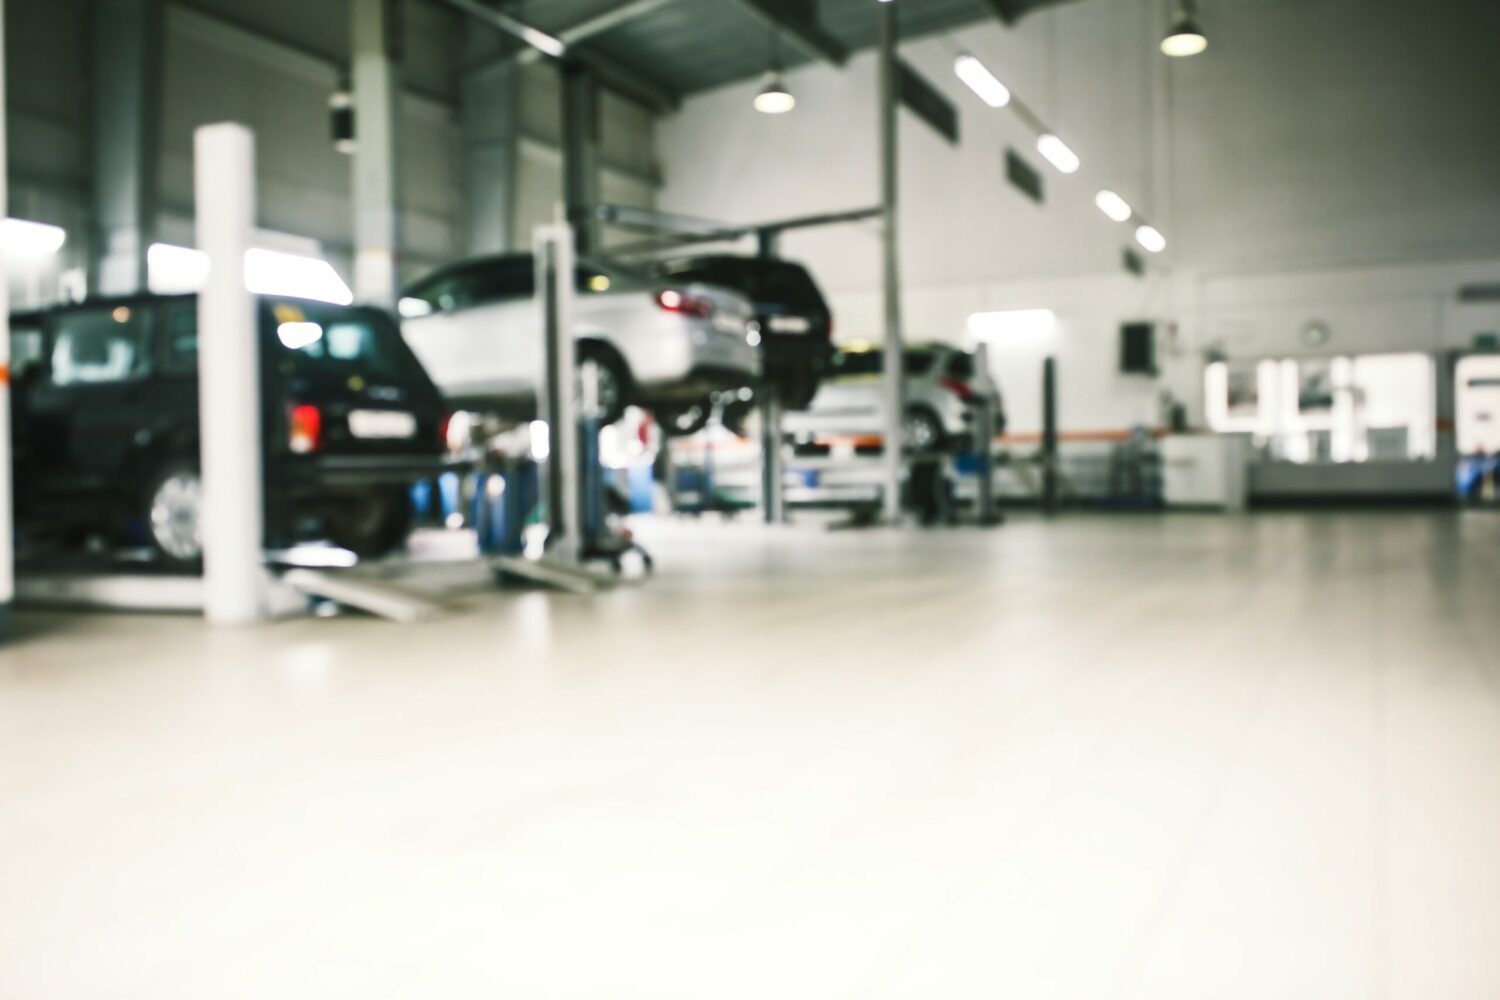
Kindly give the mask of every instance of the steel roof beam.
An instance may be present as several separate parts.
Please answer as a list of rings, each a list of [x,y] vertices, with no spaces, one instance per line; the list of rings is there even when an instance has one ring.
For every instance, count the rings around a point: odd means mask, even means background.
[[[812,17],[810,4],[794,6],[786,0],[738,0],[741,6],[759,18],[790,43],[815,60],[825,61],[836,66],[843,66],[848,60],[848,49],[844,44],[824,30]]]
[[[589,67],[605,82],[617,90],[657,110],[672,110],[680,106],[681,96],[673,89],[610,58],[594,51],[574,47],[564,35],[552,35],[475,0],[440,0],[449,6],[478,20],[522,42],[537,54],[533,59],[543,56],[554,59],[570,59]],[[645,0],[632,0],[631,7]]]

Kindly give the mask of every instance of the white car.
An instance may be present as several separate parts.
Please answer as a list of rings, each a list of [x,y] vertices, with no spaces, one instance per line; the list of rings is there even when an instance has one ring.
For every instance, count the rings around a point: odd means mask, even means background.
[[[619,268],[588,263],[578,267],[574,323],[579,368],[592,367],[598,378],[599,399],[606,424],[618,418],[630,404],[646,407],[669,432],[682,414],[695,410],[710,393],[752,385],[758,377],[758,333],[752,304],[740,293],[709,284],[646,279]],[[406,290],[400,303],[403,337],[446,397],[457,407],[525,417],[535,412],[535,389],[545,356],[539,311],[534,298],[535,270],[532,254],[515,254],[467,260],[438,270]]]
[[[933,451],[955,444],[966,447],[971,437],[975,401],[987,395],[994,409],[998,429],[1003,431],[1006,415],[998,386],[988,373],[979,370],[975,355],[948,344],[928,343],[909,345],[904,352],[906,410],[903,421],[906,444],[915,451]],[[883,432],[882,401],[883,352],[878,349],[845,349],[836,354],[829,372],[806,410],[784,414],[782,430],[800,444],[812,442],[817,436],[879,434]]]

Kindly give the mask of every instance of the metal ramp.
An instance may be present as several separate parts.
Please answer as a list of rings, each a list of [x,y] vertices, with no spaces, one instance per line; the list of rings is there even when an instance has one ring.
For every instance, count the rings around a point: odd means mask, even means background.
[[[574,563],[547,559],[531,559],[523,557],[493,557],[488,562],[499,579],[510,578],[520,581],[548,587],[583,596],[591,595],[615,586],[619,580],[613,575]]]
[[[429,593],[419,591],[407,583],[353,570],[334,570],[295,568],[280,574],[280,583],[306,598],[328,600],[391,621],[405,624],[429,621],[442,617],[454,610],[452,604]]]

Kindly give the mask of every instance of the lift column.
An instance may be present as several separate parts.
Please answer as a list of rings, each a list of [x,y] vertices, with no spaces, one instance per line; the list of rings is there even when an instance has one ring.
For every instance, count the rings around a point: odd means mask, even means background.
[[[562,106],[562,170],[567,219],[572,228],[575,253],[586,257],[599,251],[600,223],[597,213],[599,182],[599,87],[594,73],[588,66],[572,61],[563,61],[561,69]]]
[[[246,127],[228,123],[199,127],[195,133],[196,243],[210,260],[209,276],[198,301],[200,434],[205,615],[211,623],[231,625],[258,621],[267,615],[263,564],[263,487],[258,325],[255,302],[245,285],[245,260],[255,220],[255,140]]]
[[[902,510],[901,487],[904,476],[904,436],[903,429],[905,406],[904,361],[899,278],[897,211],[898,206],[897,77],[896,47],[898,38],[897,4],[893,2],[877,3],[879,39],[879,112],[881,205],[883,220],[883,288],[884,323],[883,356],[883,518],[889,523],[899,522]]]
[[[1056,359],[1049,356],[1044,360],[1042,394],[1042,429],[1041,452],[1042,474],[1042,509],[1048,514],[1056,513],[1058,506],[1058,445],[1056,379]]]
[[[762,483],[762,510],[764,522],[768,524],[780,524],[786,521],[784,486],[785,475],[782,428],[783,405],[777,387],[763,375],[761,389],[758,395],[761,421]],[[764,259],[778,257],[778,234],[770,229],[757,232],[757,254]],[[769,335],[769,330],[761,330],[760,335],[763,339]]]
[[[354,292],[357,302],[393,308],[398,298],[397,269],[398,227],[395,142],[396,138],[397,63],[400,41],[397,4],[391,0],[351,0],[351,42],[355,120],[355,150],[352,158],[354,219]]]
[[[538,395],[539,412],[548,429],[548,451],[542,480],[552,556],[575,560],[581,555],[582,502],[580,445],[575,394],[576,372],[573,314],[575,260],[572,228],[563,221],[536,229],[534,242],[537,300],[541,312],[539,328],[544,332],[544,355]]]
[[[12,484],[12,443],[10,423],[9,375],[10,355],[9,311],[9,270],[0,246],[0,641],[7,640],[11,633],[11,609],[14,593]],[[6,133],[4,18],[5,0],[0,0],[0,218],[5,218],[8,212],[8,191]]]

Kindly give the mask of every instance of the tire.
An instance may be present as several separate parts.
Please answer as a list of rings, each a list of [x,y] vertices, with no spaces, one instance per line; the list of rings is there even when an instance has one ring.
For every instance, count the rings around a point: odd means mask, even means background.
[[[679,408],[659,410],[655,415],[664,435],[670,438],[690,436],[703,430],[710,420],[713,409],[711,401],[706,398]]]
[[[749,438],[750,420],[758,407],[754,400],[746,400],[736,399],[724,406],[721,417],[721,421],[724,427],[732,433],[741,438]]]
[[[802,375],[788,379],[780,388],[784,412],[798,412],[806,410],[810,405],[820,385],[820,378],[816,375]]]
[[[947,437],[946,431],[937,415],[924,407],[914,407],[908,410],[903,421],[903,438],[905,446],[915,453],[928,453],[941,450],[946,443]]]
[[[597,375],[600,408],[602,412],[600,418],[601,425],[608,425],[620,420],[633,401],[633,383],[629,371],[622,358],[613,350],[597,342],[583,341],[577,345],[577,365],[580,375],[590,369]]]
[[[186,460],[174,460],[166,463],[151,480],[142,502],[142,521],[148,541],[158,556],[169,565],[180,568],[192,567],[202,561],[202,499],[201,476],[196,463]]]
[[[333,516],[327,517],[327,530],[330,539],[334,544],[353,552],[361,559],[374,559],[388,554],[402,547],[413,529],[414,511],[406,488],[396,488],[362,496],[350,497]]]

